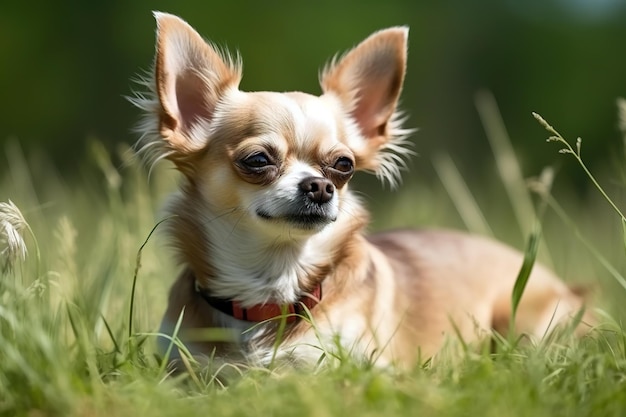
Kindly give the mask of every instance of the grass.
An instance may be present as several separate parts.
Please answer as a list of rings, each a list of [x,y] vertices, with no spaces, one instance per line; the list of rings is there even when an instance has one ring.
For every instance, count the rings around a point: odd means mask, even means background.
[[[171,170],[156,169],[148,183],[145,172],[128,160],[124,170],[118,170],[106,150],[95,141],[78,180],[67,182],[41,157],[24,158],[16,144],[7,145],[8,172],[0,182],[1,197],[15,201],[30,229],[20,228],[29,255],[22,262],[19,251],[14,252],[13,269],[0,277],[0,416],[161,416],[330,415],[545,416],[622,416],[626,407],[626,333],[621,324],[625,290],[618,281],[625,264],[620,219],[612,210],[622,204],[603,190],[613,207],[601,199],[551,196],[549,174],[533,183],[540,200],[529,193],[518,165],[511,167],[511,150],[493,100],[486,94],[476,98],[500,175],[490,180],[505,189],[494,208],[480,188],[466,183],[449,156],[435,157],[436,170],[443,183],[420,183],[421,194],[433,201],[446,201],[451,195],[448,211],[421,203],[409,190],[394,197],[396,205],[384,207],[386,216],[378,216],[376,227],[404,224],[458,224],[511,241],[530,238],[530,248],[542,240],[539,256],[570,282],[580,274],[595,277],[582,282],[594,285],[602,326],[590,336],[576,340],[566,329],[537,342],[495,339],[493,349],[468,349],[454,342],[434,359],[409,370],[382,370],[343,357],[327,368],[307,374],[289,369],[203,368],[190,363],[191,372],[171,377],[155,352],[154,337],[164,306],[167,290],[177,271],[158,232],[148,239],[160,219],[157,211],[165,194],[176,185]],[[543,235],[531,234],[536,219],[542,219]],[[526,268],[531,268],[535,250],[528,250]],[[501,224],[517,224],[512,232]],[[127,148],[117,152],[124,160]],[[511,296],[518,297],[523,287]]]

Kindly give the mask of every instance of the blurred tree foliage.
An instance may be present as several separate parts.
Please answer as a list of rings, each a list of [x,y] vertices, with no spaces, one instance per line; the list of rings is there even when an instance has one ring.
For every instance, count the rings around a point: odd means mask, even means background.
[[[536,110],[560,128],[567,137],[583,136],[585,157],[592,167],[606,163],[606,154],[621,152],[621,137],[616,128],[615,98],[626,95],[626,8],[623,0],[442,0],[435,2],[408,0],[384,1],[327,1],[315,2],[237,1],[207,2],[193,1],[101,0],[85,1],[69,0],[36,4],[4,1],[0,8],[0,92],[0,147],[15,138],[27,149],[41,148],[69,172],[83,154],[87,138],[94,137],[108,144],[135,142],[136,136],[130,131],[139,113],[122,98],[134,88],[131,78],[151,66],[155,26],[150,10],[161,10],[180,15],[206,37],[219,44],[241,52],[244,60],[243,90],[300,90],[318,94],[317,71],[335,53],[345,50],[375,30],[392,25],[410,25],[409,71],[403,95],[403,107],[410,113],[409,125],[421,128],[414,138],[417,150],[423,157],[412,166],[427,162],[429,153],[446,148],[467,174],[486,175],[491,158],[474,103],[475,92],[485,89],[494,93],[527,175],[537,174],[541,167],[558,159],[558,153],[543,142],[546,134],[529,113]]]

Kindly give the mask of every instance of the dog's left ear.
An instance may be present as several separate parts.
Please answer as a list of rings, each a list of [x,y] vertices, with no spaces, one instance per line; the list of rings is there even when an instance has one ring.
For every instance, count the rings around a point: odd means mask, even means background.
[[[333,94],[337,96],[346,110],[350,114],[360,131],[362,138],[348,138],[349,144],[357,158],[357,169],[374,171],[380,176],[390,181],[393,185],[398,178],[400,167],[403,163],[402,159],[395,154],[408,152],[402,145],[408,131],[401,129],[400,122],[396,109],[406,71],[408,27],[394,27],[374,33],[342,57],[325,68],[321,76],[321,85],[325,94]]]

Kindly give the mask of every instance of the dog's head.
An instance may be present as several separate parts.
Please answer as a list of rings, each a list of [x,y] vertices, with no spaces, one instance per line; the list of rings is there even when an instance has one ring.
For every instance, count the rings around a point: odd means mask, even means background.
[[[155,157],[171,159],[215,213],[235,209],[246,214],[237,220],[265,231],[288,228],[291,236],[316,233],[336,220],[340,213],[342,197],[354,172],[360,170],[373,172],[393,185],[397,182],[406,151],[405,138],[408,131],[401,128],[401,121],[396,108],[405,72],[408,29],[399,27],[376,32],[353,49],[327,66],[321,74],[322,96],[315,96],[303,93],[243,92],[238,89],[242,71],[240,62],[208,43],[187,23],[171,14],[155,13],[158,27],[154,76],[145,81],[152,94],[136,95],[134,102],[147,112],[140,129],[144,135],[141,146]]]

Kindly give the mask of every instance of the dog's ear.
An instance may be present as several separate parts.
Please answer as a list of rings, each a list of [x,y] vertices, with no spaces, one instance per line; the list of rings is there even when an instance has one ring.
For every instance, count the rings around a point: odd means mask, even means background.
[[[230,88],[237,88],[241,78],[241,70],[239,64],[207,42],[189,25],[181,19],[173,15],[155,12],[157,23],[157,33],[154,83],[159,104],[159,133],[166,142],[170,152],[170,159],[175,159],[200,149],[206,145],[207,130],[214,116],[216,107],[224,93]]]
[[[410,152],[404,146],[406,137],[411,131],[401,128],[400,116],[396,109],[406,70],[408,27],[395,27],[376,32],[362,42],[342,57],[335,60],[325,68],[321,76],[321,84],[324,94],[335,94],[352,118],[359,130],[361,138],[349,138],[350,144],[357,158],[357,169],[373,171],[394,185],[399,178],[399,171],[404,165],[404,160],[400,157]]]

